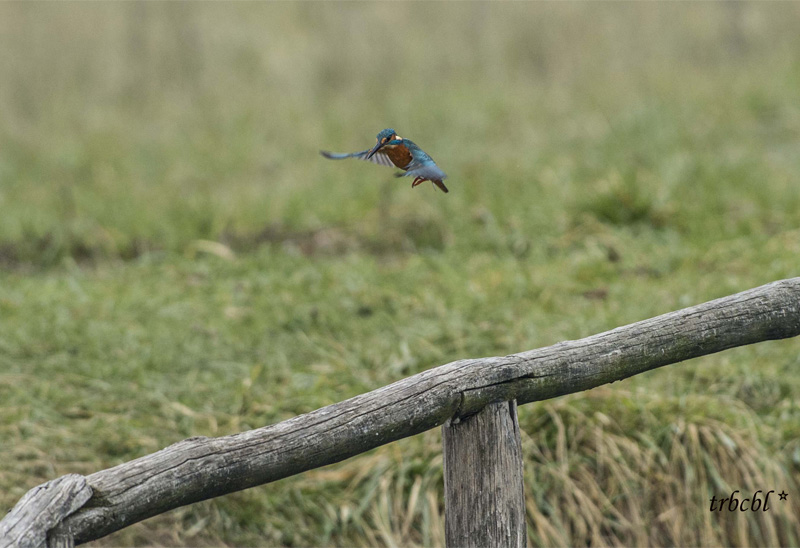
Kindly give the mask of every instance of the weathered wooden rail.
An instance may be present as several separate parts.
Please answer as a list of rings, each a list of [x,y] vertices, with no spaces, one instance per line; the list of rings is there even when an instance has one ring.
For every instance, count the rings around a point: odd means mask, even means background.
[[[87,476],[67,475],[30,490],[0,523],[0,548],[15,546],[68,546],[93,540],[170,509],[251,487],[349,458],[379,446],[444,425],[446,530],[448,545],[498,544],[524,546],[524,511],[521,507],[521,458],[515,406],[588,389],[670,364],[734,347],[800,335],[800,278],[791,278],[639,322],[593,336],[507,356],[459,360],[407,378],[384,387],[274,425],[218,438],[197,437],[181,441],[153,454]],[[467,515],[459,500],[469,500],[484,507]],[[465,475],[463,470],[472,470],[480,466],[480,474]],[[478,498],[476,493],[489,491],[495,495]]]

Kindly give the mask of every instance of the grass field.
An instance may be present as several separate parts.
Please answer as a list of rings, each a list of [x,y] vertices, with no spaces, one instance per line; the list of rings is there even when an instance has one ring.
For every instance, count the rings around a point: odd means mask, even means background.
[[[0,11],[0,514],[36,484],[69,472],[89,473],[150,453],[188,436],[220,436],[280,421],[456,359],[516,352],[584,336],[800,273],[800,4],[380,3],[194,4],[176,3],[1,3]],[[800,545],[800,342],[789,340],[742,348],[649,373],[606,387],[521,408],[530,540],[541,545]],[[95,545],[442,546],[441,435],[434,430],[324,469],[171,512],[97,541]],[[363,162],[326,162],[317,150],[353,151],[369,147],[384,126],[420,143],[449,175],[450,195],[393,178],[390,170]],[[726,496],[733,490],[787,489],[790,503],[761,514],[709,513],[710,495]]]

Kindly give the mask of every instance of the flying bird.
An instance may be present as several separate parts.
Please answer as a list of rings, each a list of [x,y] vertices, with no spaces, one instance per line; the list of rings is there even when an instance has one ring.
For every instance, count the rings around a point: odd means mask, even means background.
[[[325,151],[320,151],[323,156],[330,159],[336,159],[355,158],[390,167],[396,166],[406,172],[394,175],[398,177],[414,176],[414,180],[411,186],[415,187],[426,180],[431,182],[447,194],[448,190],[443,181],[447,176],[436,164],[433,159],[411,140],[399,137],[393,129],[387,128],[377,134],[377,143],[373,148],[358,152],[350,153],[333,153]]]

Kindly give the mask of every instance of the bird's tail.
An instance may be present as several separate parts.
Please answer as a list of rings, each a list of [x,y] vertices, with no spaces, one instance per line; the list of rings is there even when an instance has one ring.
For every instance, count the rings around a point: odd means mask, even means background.
[[[449,191],[448,189],[443,182],[444,181],[438,180],[432,180],[431,182],[443,191],[443,192],[448,193]]]
[[[320,154],[326,158],[331,159],[344,159],[353,157],[356,154],[352,153],[336,153],[320,150]]]

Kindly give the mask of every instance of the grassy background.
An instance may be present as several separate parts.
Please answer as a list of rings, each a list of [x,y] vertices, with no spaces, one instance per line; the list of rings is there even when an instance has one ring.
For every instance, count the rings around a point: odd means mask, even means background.
[[[797,4],[323,4],[2,4],[0,18],[0,511],[10,508],[29,487],[68,472],[89,473],[149,453],[190,435],[225,435],[279,421],[458,358],[504,354],[577,338],[799,273],[800,235],[800,41]],[[800,350],[795,340],[731,350],[577,395],[521,407],[530,539],[544,545],[800,545]],[[435,430],[334,466],[169,513],[110,536],[95,545],[442,545],[441,438]],[[317,149],[362,150],[387,125],[422,145],[450,176],[448,195],[393,179],[389,170],[361,162],[324,162]],[[791,501],[762,514],[710,514],[709,496],[785,488]]]

